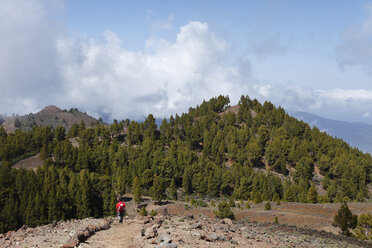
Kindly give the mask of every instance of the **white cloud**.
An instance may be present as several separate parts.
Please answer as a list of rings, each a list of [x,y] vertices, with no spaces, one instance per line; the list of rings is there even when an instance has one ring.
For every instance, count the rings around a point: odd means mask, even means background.
[[[249,71],[249,63],[240,60],[239,65],[248,68],[240,68],[235,65],[230,66],[226,64],[228,49],[226,42],[216,37],[206,23],[191,22],[181,28],[174,43],[163,40],[152,40],[146,43],[146,50],[139,52],[128,51],[121,46],[120,40],[113,31],[105,31],[103,43],[97,43],[94,39],[75,40],[71,38],[59,40],[57,48],[61,58],[60,67],[64,83],[64,90],[57,101],[85,107],[89,112],[109,117],[121,119],[127,117],[139,119],[150,113],[160,117],[166,117],[181,111],[187,111],[189,107],[200,103],[205,99],[221,94],[228,94],[235,100],[247,89],[247,84],[241,79],[241,71],[245,69]]]
[[[45,2],[34,0],[27,1],[10,0],[3,2],[0,11],[0,58],[0,113],[27,113],[37,111],[49,104],[55,104],[62,108],[76,107],[91,114],[109,119],[141,119],[151,112],[157,117],[168,117],[172,114],[186,112],[190,106],[200,104],[203,100],[222,94],[229,95],[232,103],[236,103],[242,94],[264,101],[269,100],[288,109],[311,112],[341,119],[350,119],[363,116],[370,121],[372,117],[365,114],[372,109],[372,91],[335,89],[327,91],[301,87],[293,82],[283,84],[263,83],[252,76],[251,62],[245,57],[230,63],[229,55],[230,51],[228,43],[214,34],[207,23],[191,22],[180,28],[174,42],[153,38],[149,39],[142,50],[134,52],[124,48],[121,39],[115,32],[108,30],[103,35],[103,42],[85,37],[68,36],[62,34],[50,14],[50,8],[59,10],[60,6],[45,7]]]
[[[291,82],[284,84],[275,84],[271,85],[263,84],[259,84],[254,87],[253,95],[262,101],[269,99],[268,100],[287,109],[295,111],[302,111],[314,113],[329,118],[352,121],[359,121],[361,116],[366,117],[365,121],[372,122],[371,116],[364,114],[372,109],[372,91],[362,89],[358,90],[332,89],[334,90],[316,90],[309,88],[301,87]]]
[[[56,60],[57,56],[55,48],[56,32],[59,26],[51,20],[46,22],[49,18],[51,11],[56,11],[60,8],[60,4],[54,5],[54,2],[47,3],[33,0],[26,1],[14,0],[5,0],[1,2],[0,15],[0,88],[0,112],[5,113],[11,111],[21,113],[33,111],[38,104],[40,95],[46,100],[51,98],[51,93],[56,91],[58,77],[56,67]]]
[[[359,26],[355,26],[349,27],[345,29],[342,35],[343,41],[336,49],[337,57],[340,68],[343,69],[347,66],[361,66],[367,75],[372,75],[372,4],[370,4],[365,6],[369,14],[366,20]]]

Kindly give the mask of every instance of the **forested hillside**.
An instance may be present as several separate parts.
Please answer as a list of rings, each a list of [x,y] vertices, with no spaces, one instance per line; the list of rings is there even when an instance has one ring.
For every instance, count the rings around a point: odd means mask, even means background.
[[[2,164],[0,168],[0,231],[2,232],[19,227],[24,224],[33,226],[61,219],[95,217],[112,214],[117,194],[133,191],[133,185],[137,193],[154,196],[158,199],[162,199],[166,189],[172,197],[176,189],[181,187],[187,195],[195,193],[217,197],[222,195],[233,198],[260,202],[264,200],[275,200],[309,202],[339,202],[344,200],[363,201],[369,197],[368,186],[372,179],[372,159],[370,155],[349,147],[343,140],[335,139],[303,122],[291,117],[281,108],[277,108],[268,101],[263,104],[242,96],[237,106],[229,107],[229,97],[219,96],[190,109],[188,113],[172,116],[157,128],[154,117],[150,114],[143,123],[126,120],[119,122],[115,120],[111,126],[98,125],[92,128],[86,128],[83,122],[79,125],[74,124],[67,133],[64,127],[34,127],[29,133],[17,130],[13,133],[8,133],[0,126],[0,155]],[[12,164],[18,158],[38,151],[45,164],[35,171],[12,168]],[[313,178],[315,168],[320,170],[322,180],[319,184],[327,193],[319,196]],[[76,138],[79,142],[79,146],[73,146],[68,138]]]

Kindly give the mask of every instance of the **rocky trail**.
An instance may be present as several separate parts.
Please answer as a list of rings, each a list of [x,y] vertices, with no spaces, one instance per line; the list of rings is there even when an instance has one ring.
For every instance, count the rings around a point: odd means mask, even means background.
[[[113,224],[109,230],[100,232],[90,238],[78,247],[90,248],[109,247],[115,248],[122,247],[144,247],[142,248],[165,247],[171,248],[178,247],[276,247],[368,247],[369,244],[351,239],[347,239],[335,235],[308,230],[300,230],[294,227],[270,224],[248,223],[241,222],[235,223],[228,219],[220,220],[211,220],[204,216],[165,216],[128,218],[122,223]]]
[[[14,247],[43,248],[50,247],[67,248],[71,247],[92,248],[117,248],[121,247],[138,248],[147,248],[164,247],[168,248],[205,247],[288,247],[372,247],[371,243],[369,243],[323,231],[298,227],[286,224],[260,223],[252,221],[254,214],[258,211],[259,205],[253,207],[258,209],[246,210],[252,213],[251,221],[241,218],[237,221],[215,219],[212,215],[213,211],[209,208],[193,208],[186,210],[183,203],[172,203],[161,206],[157,206],[146,200],[148,211],[155,208],[159,214],[155,216],[139,216],[132,201],[127,202],[128,215],[121,224],[115,218],[97,219],[90,218],[81,220],[73,220],[56,222],[51,224],[32,228],[25,226],[16,231],[0,235],[0,247]],[[283,210],[292,210],[292,205],[281,204]],[[308,212],[305,207],[297,211]],[[325,209],[324,213],[329,211]]]

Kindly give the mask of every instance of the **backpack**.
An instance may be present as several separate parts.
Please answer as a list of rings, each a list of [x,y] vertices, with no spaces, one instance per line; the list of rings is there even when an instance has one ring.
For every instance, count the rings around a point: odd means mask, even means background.
[[[118,211],[122,212],[123,210],[124,212],[124,204],[122,203],[120,203],[118,209]]]

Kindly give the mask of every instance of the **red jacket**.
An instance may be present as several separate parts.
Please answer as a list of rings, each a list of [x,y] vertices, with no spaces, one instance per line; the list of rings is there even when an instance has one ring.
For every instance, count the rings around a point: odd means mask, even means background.
[[[121,201],[119,201],[116,205],[116,209],[117,211],[124,212],[125,208],[125,203]]]

